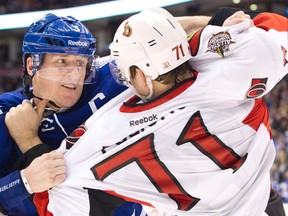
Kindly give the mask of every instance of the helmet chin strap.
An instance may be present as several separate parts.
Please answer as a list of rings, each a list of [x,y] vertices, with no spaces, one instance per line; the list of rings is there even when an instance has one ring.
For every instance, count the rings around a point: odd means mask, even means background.
[[[25,94],[30,98],[36,98],[40,100],[43,100],[43,98],[37,96],[33,94],[34,93],[30,90],[30,86],[32,86],[32,78],[33,78],[35,74],[34,72],[33,76],[28,75],[24,75],[23,79],[24,79],[25,90]],[[47,103],[49,103],[51,107],[49,107],[49,110],[53,110],[54,112],[58,112],[63,107],[59,107],[55,102],[49,100],[49,102]]]
[[[50,107],[45,108],[45,110],[43,116],[44,117],[46,117],[56,112],[57,112],[63,108],[60,107],[54,102],[50,100],[49,101]],[[43,100],[43,98],[39,97],[34,95],[29,88],[31,87],[27,85],[25,87],[25,94],[30,98],[36,98],[40,100]]]

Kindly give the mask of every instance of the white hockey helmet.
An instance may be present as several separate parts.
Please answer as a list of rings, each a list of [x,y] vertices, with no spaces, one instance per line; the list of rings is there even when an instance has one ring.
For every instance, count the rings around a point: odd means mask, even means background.
[[[184,30],[181,26],[169,12],[161,8],[152,8],[154,9],[145,10],[129,18],[121,23],[116,32],[113,41],[110,45],[111,56],[110,65],[111,72],[118,83],[127,85],[130,80],[130,66],[136,66],[142,70],[146,76],[153,80],[157,78],[160,75],[167,73],[190,59],[191,57],[187,36]]]

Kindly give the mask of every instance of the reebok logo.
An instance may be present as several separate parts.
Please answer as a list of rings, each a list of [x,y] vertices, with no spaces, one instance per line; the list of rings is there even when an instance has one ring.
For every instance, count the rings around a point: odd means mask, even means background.
[[[150,122],[156,120],[158,120],[157,114],[153,114],[147,117],[143,117],[139,119],[135,120],[131,120],[130,123],[130,127],[131,127],[145,123]]]
[[[76,41],[68,40],[68,45],[77,46],[88,46],[88,42],[82,41]]]

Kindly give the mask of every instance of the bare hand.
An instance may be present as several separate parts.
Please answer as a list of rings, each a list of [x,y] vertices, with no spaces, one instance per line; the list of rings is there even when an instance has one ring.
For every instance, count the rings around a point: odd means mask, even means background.
[[[66,169],[64,161],[64,158],[62,154],[56,151],[52,151],[52,152],[41,155],[43,156],[38,157],[32,161],[32,162],[28,167],[24,169],[24,174],[31,188],[33,193],[42,192],[56,186],[65,180],[66,174]]]
[[[245,21],[250,20],[250,23],[251,27],[254,26],[253,20],[251,19],[250,15],[246,14],[242,11],[238,11],[236,12],[225,20],[223,24],[223,26],[230,26],[238,24]]]
[[[28,150],[32,147],[42,142],[38,136],[38,129],[42,119],[43,114],[45,107],[49,100],[42,100],[38,105],[35,110],[29,100],[25,100],[16,107],[12,107],[6,115],[5,118],[5,123],[8,129],[11,136],[17,144],[22,152],[26,152]]]

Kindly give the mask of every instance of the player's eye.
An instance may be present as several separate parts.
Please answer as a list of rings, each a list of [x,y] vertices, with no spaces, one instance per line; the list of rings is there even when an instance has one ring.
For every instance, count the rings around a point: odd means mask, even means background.
[[[77,61],[76,65],[79,67],[85,66],[85,63],[84,62],[80,60],[81,61]]]
[[[64,59],[59,59],[58,58],[57,63],[62,64],[66,63],[66,60]]]

